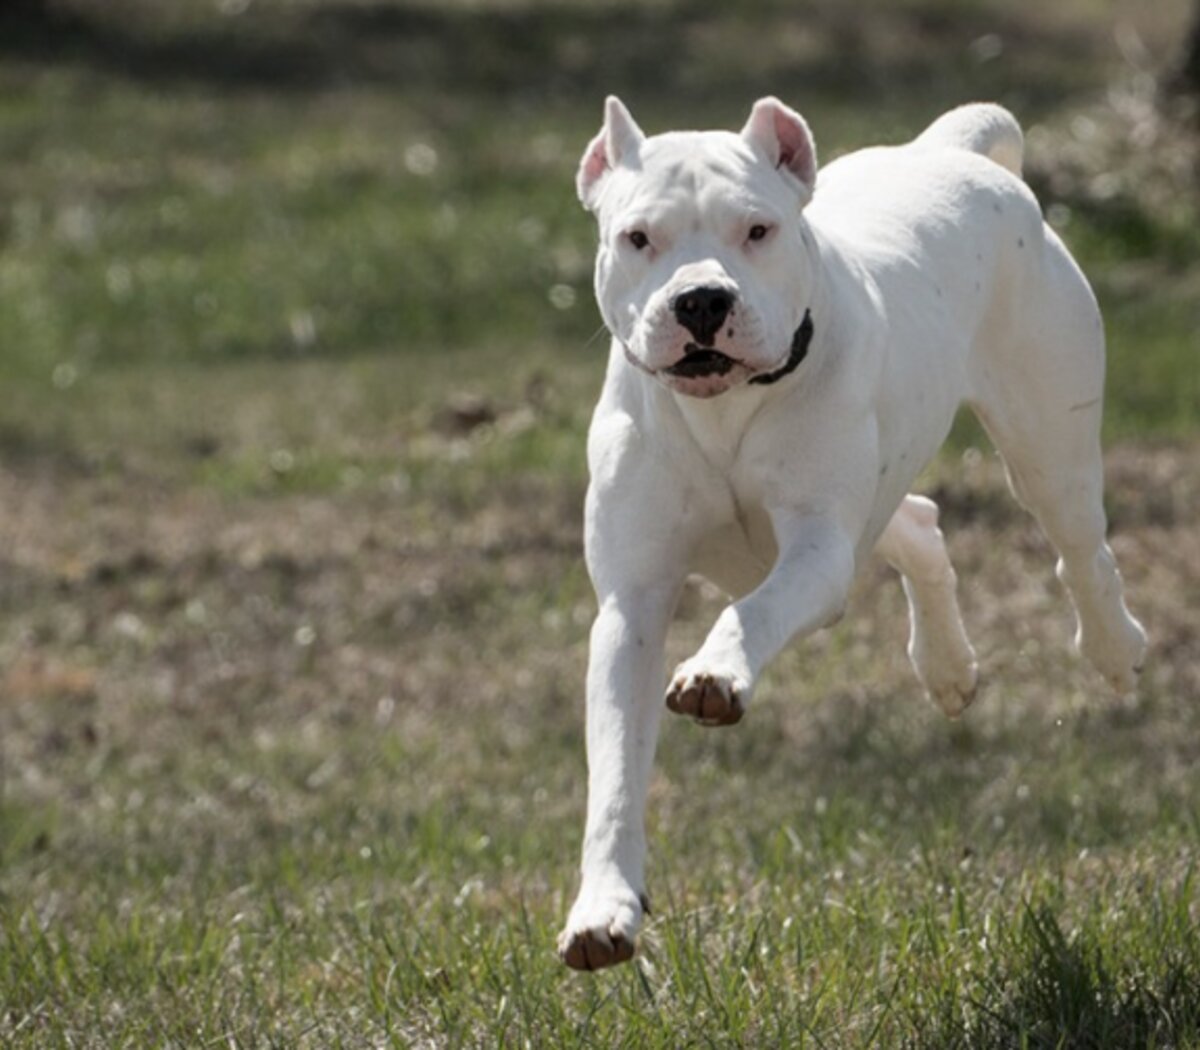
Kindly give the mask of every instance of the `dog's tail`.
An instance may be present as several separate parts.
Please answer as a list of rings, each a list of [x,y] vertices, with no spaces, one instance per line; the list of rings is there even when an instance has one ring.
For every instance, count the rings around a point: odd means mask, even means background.
[[[993,103],[975,103],[957,107],[936,120],[915,140],[915,144],[939,147],[955,147],[979,153],[1005,168],[1019,178],[1022,174],[1024,139],[1020,125],[1007,109]]]

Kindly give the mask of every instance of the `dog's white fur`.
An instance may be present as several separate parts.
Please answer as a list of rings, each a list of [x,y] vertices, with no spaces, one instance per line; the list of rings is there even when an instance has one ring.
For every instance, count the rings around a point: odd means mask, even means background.
[[[1119,692],[1133,690],[1146,636],[1124,605],[1120,578],[1105,538],[1099,429],[1104,371],[1103,325],[1090,287],[1020,177],[1023,138],[1015,119],[997,105],[971,105],[944,115],[912,143],[851,153],[816,175],[816,152],[803,118],[773,98],[758,101],[742,133],[688,132],[645,137],[621,102],[608,99],[603,129],[586,150],[578,175],[579,196],[600,222],[595,294],[613,339],[606,379],[589,434],[585,554],[598,599],[587,678],[588,809],[580,891],[558,945],[568,965],[592,969],[629,958],[645,910],[643,810],[664,697],[664,640],[684,578],[697,571],[734,596],[697,653],[674,670],[665,706],[717,725],[740,719],[761,672],[787,642],[838,619],[857,568],[876,550],[901,572],[911,614],[910,657],[923,686],[948,715],[958,715],[974,696],[977,666],[957,608],[954,577],[931,502],[906,491],[943,442],[959,404],[971,404],[1003,456],[1014,495],[1033,512],[1061,555],[1057,570],[1078,612],[1077,645]],[[712,346],[733,361],[726,373],[690,377],[666,371],[697,346],[675,313],[678,297],[696,288],[721,288],[734,303]],[[816,330],[806,356],[795,370],[770,383],[749,382],[782,369],[806,311]]]

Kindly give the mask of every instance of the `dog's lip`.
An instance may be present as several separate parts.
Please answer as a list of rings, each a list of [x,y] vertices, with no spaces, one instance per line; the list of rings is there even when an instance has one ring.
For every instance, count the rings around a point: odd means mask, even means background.
[[[694,343],[689,343],[685,348],[685,356],[671,366],[664,368],[663,372],[672,376],[686,379],[725,375],[741,362],[715,349],[701,347]]]

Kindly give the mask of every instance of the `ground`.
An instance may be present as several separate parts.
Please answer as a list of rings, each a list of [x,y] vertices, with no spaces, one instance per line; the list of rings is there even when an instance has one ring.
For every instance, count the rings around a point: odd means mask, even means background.
[[[815,5],[803,21],[786,5],[526,5],[179,3],[169,16],[127,0],[111,9],[79,2],[0,30],[0,995],[0,1041],[16,1046],[657,1046],[1200,1047],[1200,782],[1200,535],[1195,202],[1173,180],[1191,161],[1142,80],[1168,50],[1178,3],[1149,11],[1078,1],[1044,12],[1018,2]],[[605,356],[587,283],[591,233],[572,196],[571,168],[614,87],[650,129],[688,121],[736,125],[756,93],[778,92],[809,115],[825,157],[864,141],[900,139],[944,107],[986,94],[1011,104],[1030,128],[1031,180],[1094,279],[1109,321],[1111,363],[1106,432],[1111,541],[1153,646],[1137,697],[1117,698],[1069,651],[1073,620],[1046,542],[1006,492],[998,459],[966,420],[920,486],[938,501],[983,679],[978,700],[953,723],[925,701],[904,657],[904,598],[890,570],[867,566],[842,624],[788,650],[770,669],[741,725],[717,731],[667,717],[650,801],[652,914],[633,965],[594,976],[567,972],[552,949],[574,891],[584,803],[582,677],[593,604],[580,556],[584,431]],[[687,592],[670,652],[685,657],[720,610],[720,597],[698,584]]]

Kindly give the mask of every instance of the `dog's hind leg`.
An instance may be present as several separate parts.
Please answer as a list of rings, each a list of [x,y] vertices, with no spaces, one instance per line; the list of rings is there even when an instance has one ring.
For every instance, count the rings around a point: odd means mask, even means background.
[[[1126,695],[1134,690],[1146,648],[1146,632],[1130,614],[1123,599],[1122,583],[1112,550],[1105,540],[1106,518],[1102,502],[1103,482],[1098,430],[1099,406],[1075,409],[1076,414],[1090,413],[1096,422],[1056,425],[1045,446],[1030,442],[1027,434],[991,419],[987,426],[1005,461],[1010,487],[1020,503],[1032,512],[1058,552],[1057,575],[1070,594],[1077,614],[1076,647],[1104,676],[1116,692]]]
[[[1104,374],[1104,329],[1089,286],[1056,235],[1047,228],[1039,266],[1031,267],[1021,287],[1022,315],[1013,334],[981,360],[972,406],[1005,460],[1010,487],[1018,501],[1032,512],[1060,555],[1056,573],[1069,592],[1077,614],[1076,646],[1121,695],[1133,691],[1146,649],[1146,633],[1125,607],[1120,576],[1106,537],[1100,433]]]
[[[938,524],[938,507],[927,498],[910,495],[904,499],[878,541],[876,551],[901,574],[910,614],[909,658],[918,677],[930,697],[949,717],[957,717],[973,700],[977,681],[977,663],[962,621],[956,594],[956,578]]]

